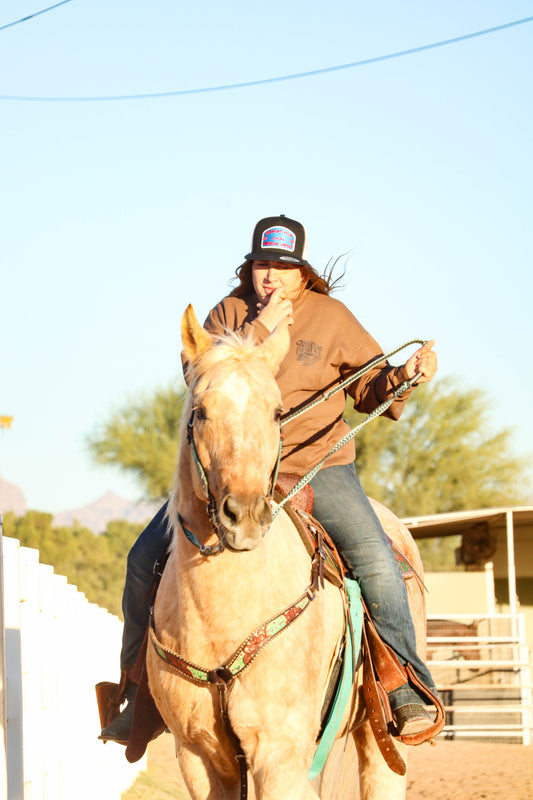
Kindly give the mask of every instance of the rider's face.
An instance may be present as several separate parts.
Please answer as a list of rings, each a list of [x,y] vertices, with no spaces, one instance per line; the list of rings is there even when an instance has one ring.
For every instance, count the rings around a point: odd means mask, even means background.
[[[271,294],[277,289],[281,289],[283,297],[288,299],[293,300],[297,297],[301,289],[303,281],[301,270],[297,267],[289,267],[282,262],[268,261],[262,261],[254,260],[252,267],[252,277],[254,289],[261,304],[266,305]]]

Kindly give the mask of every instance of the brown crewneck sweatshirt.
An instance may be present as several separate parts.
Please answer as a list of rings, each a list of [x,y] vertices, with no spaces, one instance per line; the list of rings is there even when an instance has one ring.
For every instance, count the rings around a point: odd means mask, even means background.
[[[284,413],[288,414],[309,402],[384,352],[343,303],[329,296],[306,290],[293,304],[294,323],[290,327],[290,348],[276,377],[281,391]],[[342,390],[285,426],[281,469],[301,476],[313,468],[350,429],[343,419],[345,394]],[[254,294],[244,298],[226,297],[210,311],[204,326],[210,333],[223,334],[227,329],[244,333],[252,332],[257,342],[262,342],[269,334],[268,330],[257,318],[257,299]],[[370,413],[393,392],[406,378],[403,367],[394,368],[385,362],[379,366],[350,385],[346,390],[353,399],[355,408],[362,413]],[[325,466],[351,463],[355,457],[355,445],[353,439],[327,460]],[[385,415],[398,420],[410,390],[399,399],[395,400]]]

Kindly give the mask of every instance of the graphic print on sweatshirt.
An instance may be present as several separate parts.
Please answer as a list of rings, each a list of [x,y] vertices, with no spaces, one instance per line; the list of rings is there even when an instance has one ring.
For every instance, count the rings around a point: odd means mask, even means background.
[[[298,339],[296,342],[296,353],[297,361],[304,366],[310,366],[316,364],[321,359],[322,351],[322,345],[320,345],[316,342],[312,340],[308,340]]]

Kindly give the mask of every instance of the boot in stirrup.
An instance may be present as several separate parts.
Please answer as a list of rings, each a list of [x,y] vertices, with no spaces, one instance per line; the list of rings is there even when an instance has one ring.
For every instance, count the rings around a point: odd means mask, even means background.
[[[113,741],[127,746],[133,723],[134,703],[137,690],[137,684],[130,683],[127,690],[126,695],[127,703],[125,707],[107,726],[103,728],[98,738],[104,741]]]

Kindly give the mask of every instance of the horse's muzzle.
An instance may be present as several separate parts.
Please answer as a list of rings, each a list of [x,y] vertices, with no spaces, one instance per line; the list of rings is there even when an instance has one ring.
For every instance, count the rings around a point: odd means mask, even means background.
[[[252,550],[259,544],[272,520],[272,513],[270,503],[264,495],[252,495],[245,498],[233,493],[228,493],[221,501],[218,513],[218,519],[221,537],[225,546],[233,550]]]

